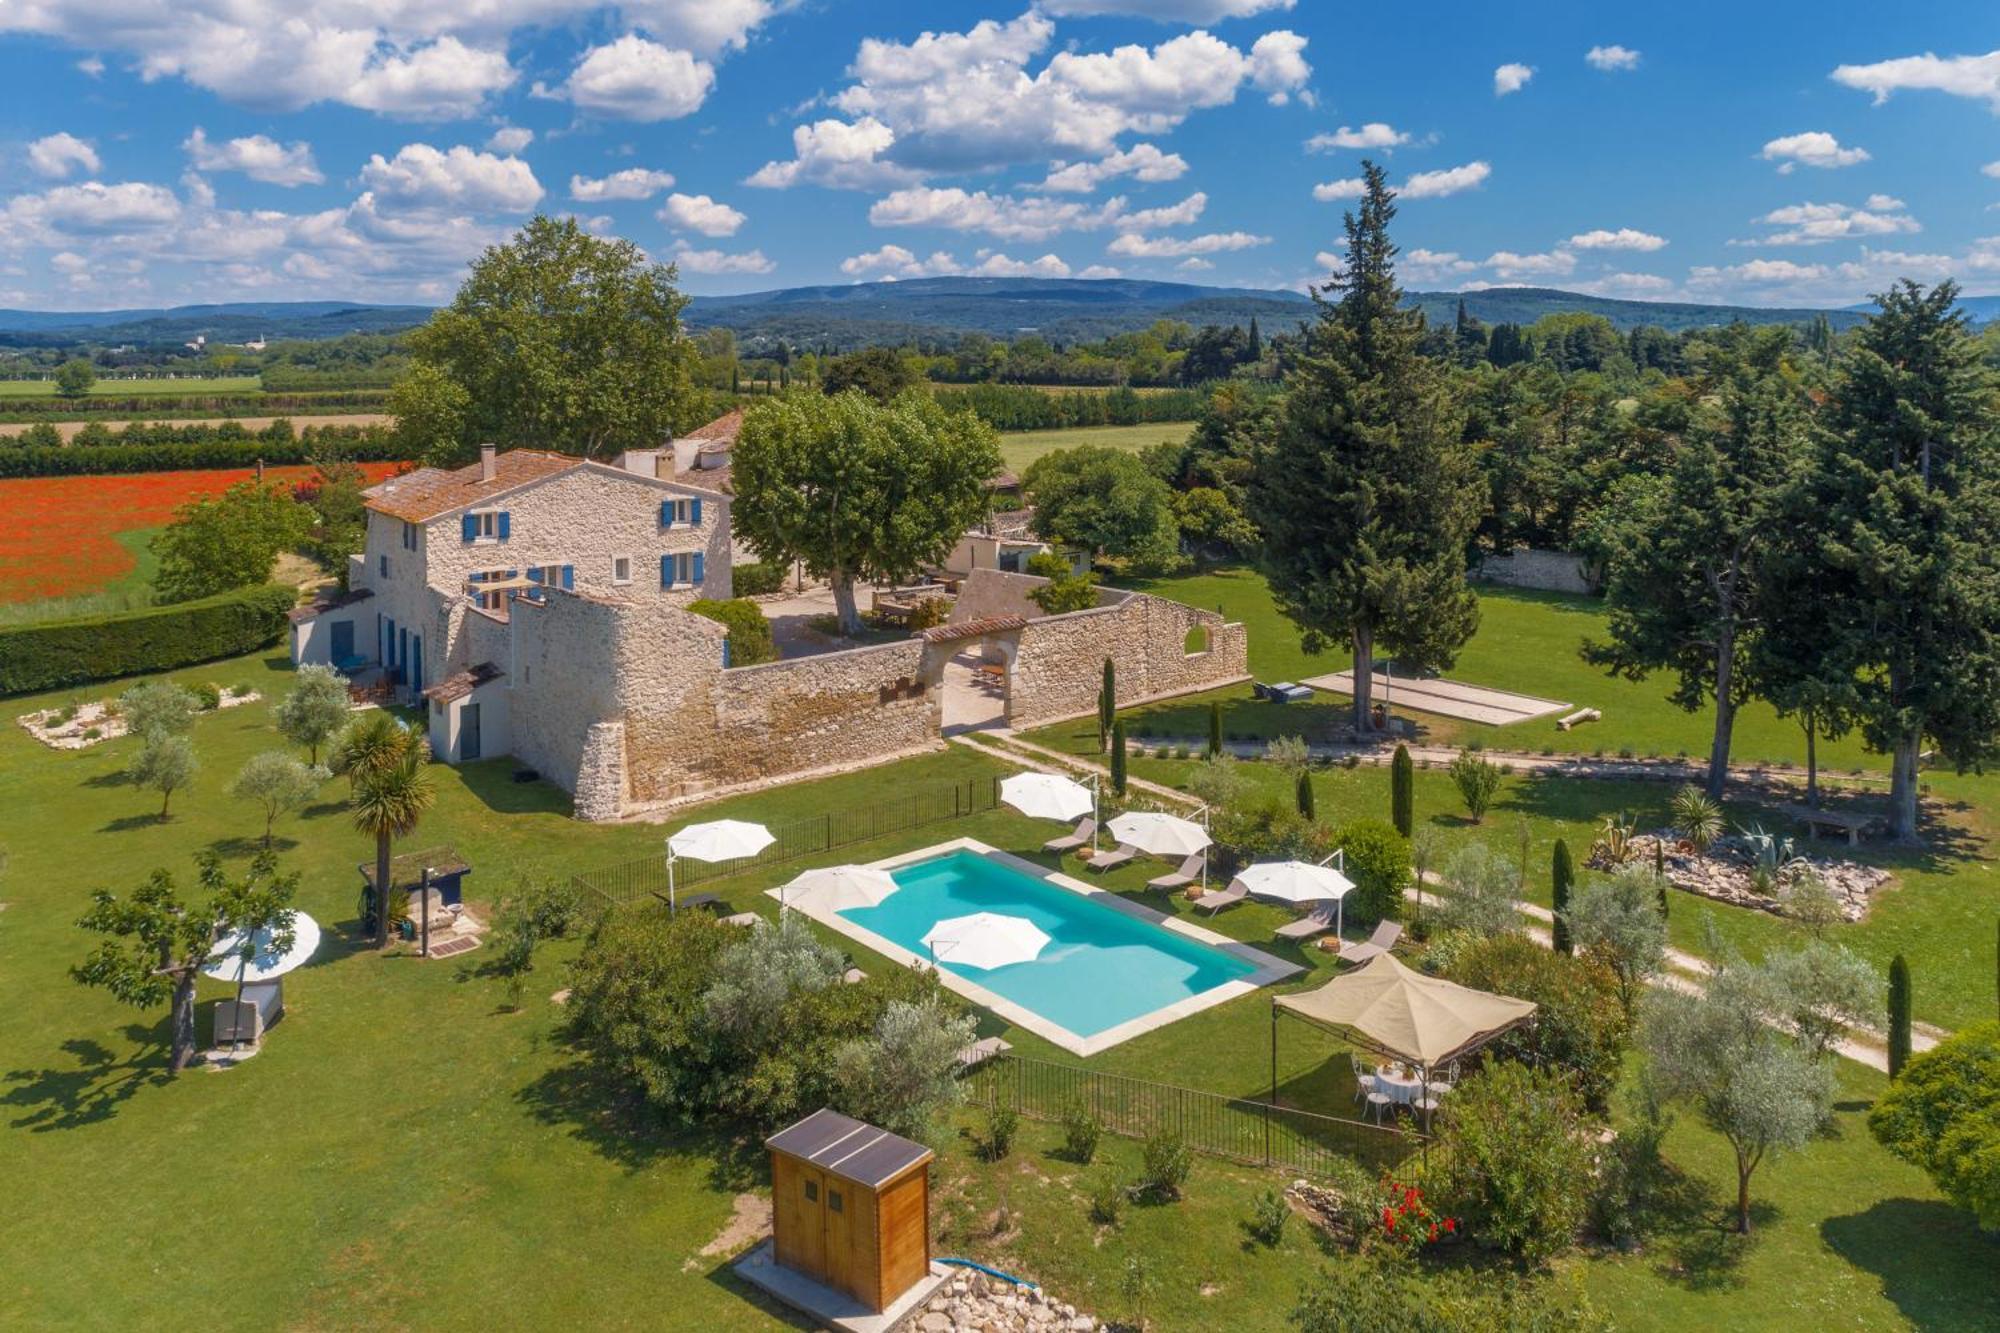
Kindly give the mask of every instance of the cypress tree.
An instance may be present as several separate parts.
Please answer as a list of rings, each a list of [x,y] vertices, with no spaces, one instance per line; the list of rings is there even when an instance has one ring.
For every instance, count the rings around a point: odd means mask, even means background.
[[[1121,797],[1127,792],[1127,764],[1126,741],[1122,720],[1114,722],[1111,734],[1111,757],[1110,764],[1112,785],[1115,794]]]
[[[1247,360],[1252,363],[1261,362],[1263,355],[1263,343],[1257,318],[1253,315],[1249,326]]]
[[[1309,822],[1316,820],[1315,798],[1309,770],[1301,770],[1298,776],[1295,798],[1298,813]]]
[[[1210,757],[1219,756],[1223,751],[1223,728],[1221,707],[1219,701],[1213,701],[1210,706],[1209,723],[1208,753]]]
[[[1669,914],[1668,881],[1667,882],[1664,854],[1664,839],[1655,841],[1655,866],[1659,915],[1665,920]]]
[[[1405,839],[1413,838],[1414,824],[1413,803],[1414,771],[1413,762],[1406,746],[1399,743],[1394,753],[1391,766],[1392,790],[1392,824]]]
[[[1889,969],[1888,1008],[1889,1024],[1887,1038],[1889,1078],[1894,1079],[1899,1076],[1911,1053],[1911,980],[1908,965],[1900,953],[1893,958]]]
[[[1115,719],[1116,707],[1115,670],[1113,661],[1108,655],[1104,660],[1098,706],[1098,724],[1100,751],[1107,745]]]
[[[1251,516],[1262,530],[1265,571],[1279,611],[1299,628],[1307,652],[1344,643],[1354,662],[1353,727],[1362,734],[1372,732],[1372,668],[1379,651],[1416,671],[1448,668],[1478,625],[1479,603],[1467,582],[1465,551],[1487,501],[1487,484],[1463,435],[1465,412],[1449,369],[1421,353],[1425,319],[1403,305],[1388,227],[1397,210],[1381,166],[1363,162],[1364,196],[1346,219],[1346,249],[1340,270],[1326,289],[1313,291],[1316,313],[1280,415],[1276,439],[1258,458],[1249,489]]]
[[[1574,946],[1567,918],[1575,876],[1573,860],[1565,840],[1558,838],[1554,845],[1552,871],[1552,906],[1554,918],[1552,929],[1552,944],[1555,951],[1565,955],[1574,955]]]

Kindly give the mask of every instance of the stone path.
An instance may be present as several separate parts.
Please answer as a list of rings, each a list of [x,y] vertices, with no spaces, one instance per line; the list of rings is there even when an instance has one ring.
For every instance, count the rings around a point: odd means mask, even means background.
[[[1570,704],[1437,678],[1394,679],[1378,672],[1371,676],[1375,699],[1410,709],[1477,722],[1505,725],[1569,710]],[[1352,697],[1354,693],[1354,672],[1350,669],[1302,680],[1308,687]]]

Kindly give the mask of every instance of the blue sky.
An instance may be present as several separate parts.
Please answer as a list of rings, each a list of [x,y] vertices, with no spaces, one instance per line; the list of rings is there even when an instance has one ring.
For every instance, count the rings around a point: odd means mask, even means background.
[[[333,0],[294,7],[243,0],[5,0],[0,18],[0,305],[73,309],[251,299],[444,300],[469,259],[535,211],[570,212],[678,264],[689,291],[720,292],[957,272],[1174,278],[1225,285],[1298,286],[1323,276],[1361,157],[1379,158],[1406,192],[1396,230],[1410,287],[1557,286],[1623,296],[1778,304],[1847,304],[1903,275],[2000,292],[2000,11],[1972,0],[1897,6],[1834,0],[1656,6],[1443,4],[1379,11],[1315,0],[931,0],[642,0],[617,7],[566,0]]]

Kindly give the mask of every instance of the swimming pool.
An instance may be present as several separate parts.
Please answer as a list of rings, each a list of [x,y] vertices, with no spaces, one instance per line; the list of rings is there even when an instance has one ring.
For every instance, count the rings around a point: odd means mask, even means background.
[[[1299,969],[1217,934],[976,843],[964,841],[878,864],[901,886],[878,905],[835,912],[800,909],[902,962],[936,963],[946,986],[1078,1054],[1089,1054]],[[954,963],[946,947],[935,960],[923,939],[939,921],[983,911],[1028,919],[1050,938],[1035,959],[986,969]]]

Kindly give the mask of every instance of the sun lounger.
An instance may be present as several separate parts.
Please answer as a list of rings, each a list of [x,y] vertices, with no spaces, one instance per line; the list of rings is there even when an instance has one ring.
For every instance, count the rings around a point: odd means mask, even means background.
[[[1303,702],[1313,698],[1313,691],[1308,687],[1291,682],[1279,682],[1267,687],[1266,694],[1273,702],[1282,703]]]
[[[1094,835],[1096,826],[1094,820],[1086,818],[1078,823],[1071,834],[1050,840],[1043,845],[1043,851],[1060,855],[1080,848],[1089,844]]]
[[[1137,849],[1121,844],[1116,850],[1108,852],[1100,852],[1090,858],[1085,864],[1088,869],[1097,873],[1102,873],[1130,862],[1138,855]]]
[[[1152,890],[1169,892],[1187,887],[1195,883],[1201,876],[1205,858],[1202,853],[1193,853],[1186,858],[1177,871],[1162,875],[1148,881],[1147,887]]]
[[[754,927],[761,919],[757,913],[745,911],[733,914],[722,918],[723,924],[747,928]]]
[[[721,904],[721,899],[717,894],[710,892],[682,893],[673,898],[668,894],[655,890],[650,893],[656,900],[677,910],[694,909],[713,909]]]
[[[1232,882],[1230,886],[1224,889],[1206,893],[1194,900],[1194,907],[1211,913],[1244,900],[1248,894],[1247,888],[1239,883]]]
[[[972,1069],[990,1059],[1011,1049],[1011,1044],[1000,1037],[988,1037],[975,1042],[961,1049],[957,1054],[957,1060],[962,1071]]]
[[[1338,951],[1338,956],[1344,961],[1355,963],[1365,962],[1390,950],[1401,939],[1402,927],[1399,922],[1385,921],[1379,924],[1367,942],[1356,944],[1343,944]]]
[[[1330,909],[1323,907],[1276,929],[1275,937],[1286,940],[1307,940],[1335,929],[1336,917]]]

